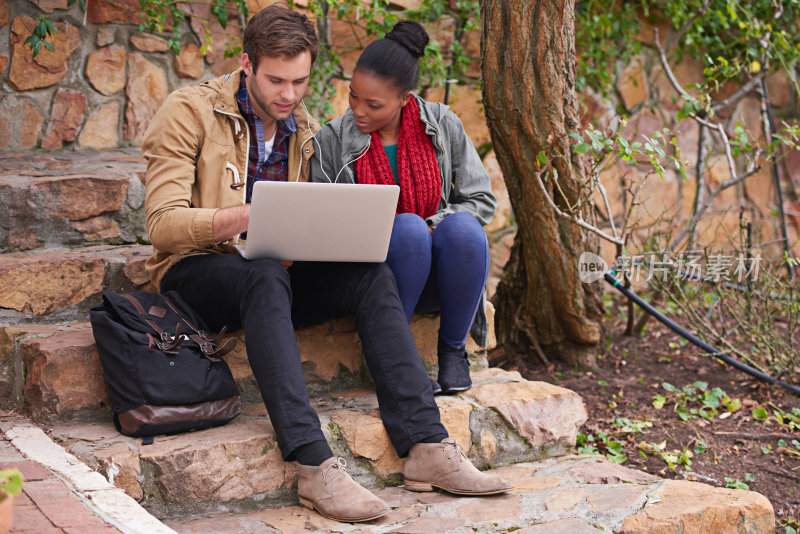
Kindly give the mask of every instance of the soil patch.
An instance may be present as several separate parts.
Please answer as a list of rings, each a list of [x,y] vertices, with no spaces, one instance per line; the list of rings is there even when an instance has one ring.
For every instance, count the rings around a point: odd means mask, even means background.
[[[722,363],[689,344],[652,318],[643,337],[624,336],[624,305],[618,307],[606,323],[607,349],[598,358],[596,372],[555,363],[546,367],[530,359],[533,355],[508,354],[502,347],[490,353],[490,365],[518,371],[528,380],[542,380],[571,389],[582,396],[589,414],[588,421],[580,431],[585,437],[583,447],[601,452],[629,467],[641,469],[664,478],[692,480],[722,487],[747,487],[766,496],[773,505],[776,516],[776,532],[794,532],[800,519],[800,399],[781,387],[763,383]]]

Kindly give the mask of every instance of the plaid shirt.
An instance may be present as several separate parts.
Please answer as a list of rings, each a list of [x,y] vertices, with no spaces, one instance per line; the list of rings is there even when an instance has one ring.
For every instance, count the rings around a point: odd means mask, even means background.
[[[250,130],[250,141],[248,161],[246,193],[246,202],[250,202],[254,183],[261,180],[280,181],[288,181],[288,137],[296,131],[296,123],[294,118],[291,114],[286,120],[278,122],[271,154],[265,154],[265,140],[263,122],[256,114],[250,102],[245,80],[247,76],[242,72],[240,86],[237,97],[240,112],[247,122]]]

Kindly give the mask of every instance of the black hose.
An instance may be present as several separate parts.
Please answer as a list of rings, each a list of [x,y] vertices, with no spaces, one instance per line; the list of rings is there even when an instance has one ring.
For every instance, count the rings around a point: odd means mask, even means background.
[[[785,382],[739,361],[713,347],[689,332],[661,313],[631,290],[623,286],[610,272],[606,272],[604,278],[608,283],[620,291],[629,299],[637,304],[645,311],[676,333],[695,345],[710,353],[737,369],[762,381],[779,385],[800,396],[800,387]]]

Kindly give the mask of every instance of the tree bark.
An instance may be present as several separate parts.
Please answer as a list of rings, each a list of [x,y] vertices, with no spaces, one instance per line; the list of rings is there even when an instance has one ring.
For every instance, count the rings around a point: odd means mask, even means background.
[[[516,240],[506,270],[495,297],[497,338],[500,345],[532,355],[537,342],[548,356],[594,368],[601,341],[602,282],[583,284],[579,278],[578,257],[585,251],[598,252],[598,238],[570,221],[557,216],[546,201],[537,182],[537,154],[565,154],[567,158],[552,158],[560,186],[570,204],[574,204],[590,169],[585,155],[571,153],[568,132],[581,130],[577,103],[573,0],[481,0],[483,101],[494,149],[505,178],[518,228]],[[559,191],[553,192],[553,181],[544,184],[563,212],[567,205]],[[593,220],[587,205],[580,214],[588,221]]]

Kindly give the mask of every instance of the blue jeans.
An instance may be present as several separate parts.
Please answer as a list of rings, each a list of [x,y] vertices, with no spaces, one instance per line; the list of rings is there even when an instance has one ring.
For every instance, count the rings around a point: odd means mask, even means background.
[[[176,290],[205,321],[213,332],[227,325],[230,331],[242,329],[246,337],[248,359],[270,417],[284,460],[292,460],[296,449],[305,444],[326,439],[321,431],[319,418],[310,405],[294,329],[348,314],[354,315],[366,363],[375,384],[383,424],[399,456],[404,458],[412,445],[426,438],[446,433],[433,397],[430,382],[403,314],[393,277],[386,265],[374,263],[295,262],[288,270],[275,260],[245,260],[237,254],[205,254],[184,258],[167,272],[161,284],[161,291]]]
[[[426,222],[419,216],[408,213],[397,215],[395,218],[386,262],[394,273],[400,297],[406,317],[409,322],[415,310],[425,312],[440,311],[439,339],[453,348],[463,348],[478,307],[487,279],[489,268],[489,249],[486,235],[481,225],[473,215],[465,212],[457,212],[446,217],[436,228],[432,234]]]

